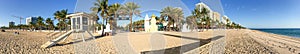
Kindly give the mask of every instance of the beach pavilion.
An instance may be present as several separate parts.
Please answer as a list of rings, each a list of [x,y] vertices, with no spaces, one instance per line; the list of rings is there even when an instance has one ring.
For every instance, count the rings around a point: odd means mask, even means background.
[[[71,20],[71,29],[74,30],[86,31],[90,31],[94,32],[95,28],[96,27],[92,27],[95,26],[95,25],[97,21],[97,20],[96,16],[91,15],[83,12],[77,12],[79,13],[70,14],[66,16],[69,17]]]
[[[63,41],[67,39],[68,38],[70,34],[74,33],[78,33],[75,35],[77,39],[77,36],[81,36],[83,42],[85,42],[84,34],[87,33],[94,39],[95,39],[94,35],[91,35],[93,34],[89,32],[93,32],[95,31],[95,27],[94,26],[96,23],[97,18],[95,16],[82,12],[77,12],[79,13],[70,14],[66,16],[71,19],[71,30],[61,35],[55,39],[47,42],[40,47],[45,48],[47,48],[52,46],[56,44],[57,44],[57,42]],[[82,35],[79,35],[80,34]]]

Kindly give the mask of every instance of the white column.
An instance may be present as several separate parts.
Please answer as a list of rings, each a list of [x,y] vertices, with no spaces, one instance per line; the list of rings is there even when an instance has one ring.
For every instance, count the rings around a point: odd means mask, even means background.
[[[80,30],[83,30],[83,19],[81,15],[80,18]]]
[[[73,19],[72,17],[70,18],[71,22],[71,31],[73,28],[73,22],[74,24]]]

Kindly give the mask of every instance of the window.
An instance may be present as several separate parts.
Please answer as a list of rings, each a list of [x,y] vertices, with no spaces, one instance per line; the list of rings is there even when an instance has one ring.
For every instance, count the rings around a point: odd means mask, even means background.
[[[87,18],[83,18],[82,22],[83,20],[83,25],[88,25],[88,19]]]

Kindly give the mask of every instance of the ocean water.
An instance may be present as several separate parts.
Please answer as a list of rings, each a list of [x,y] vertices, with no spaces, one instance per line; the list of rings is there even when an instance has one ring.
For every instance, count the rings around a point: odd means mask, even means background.
[[[258,28],[254,29],[251,30],[257,30],[265,32],[277,34],[290,36],[293,37],[300,38],[300,28],[263,28],[257,29]]]

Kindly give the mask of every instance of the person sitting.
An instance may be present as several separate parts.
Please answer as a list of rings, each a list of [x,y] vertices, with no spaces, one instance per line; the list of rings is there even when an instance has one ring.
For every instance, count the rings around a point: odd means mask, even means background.
[[[5,32],[4,28],[3,30],[2,28],[1,32]]]
[[[19,32],[18,32],[13,33],[19,35]]]

